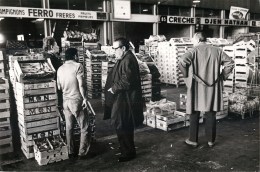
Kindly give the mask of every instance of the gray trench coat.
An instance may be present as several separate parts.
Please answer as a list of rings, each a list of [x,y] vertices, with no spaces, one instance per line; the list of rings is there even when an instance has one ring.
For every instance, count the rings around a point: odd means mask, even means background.
[[[206,111],[204,112],[213,111],[219,111],[223,110],[223,80],[227,79],[232,70],[234,66],[234,61],[225,53],[219,48],[209,45],[205,43],[200,43],[200,44],[184,54],[179,60],[179,65],[180,69],[184,75],[184,80],[186,84],[187,88],[187,92],[186,113],[191,114],[195,111]],[[224,68],[221,72],[221,67],[222,65]]]

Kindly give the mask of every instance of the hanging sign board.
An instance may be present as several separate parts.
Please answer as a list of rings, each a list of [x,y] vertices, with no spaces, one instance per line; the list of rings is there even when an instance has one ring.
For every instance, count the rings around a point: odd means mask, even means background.
[[[160,22],[163,23],[178,24],[194,24],[196,23],[195,18],[191,17],[175,16],[161,16],[160,18]]]
[[[250,23],[250,26],[255,27],[260,27],[260,21],[256,21],[252,20]]]
[[[207,25],[221,25],[222,23],[222,19],[214,18],[200,18],[200,24]]]
[[[91,11],[68,10],[53,9],[33,8],[13,7],[8,7],[0,6],[0,17],[10,17],[29,18],[37,18],[56,19],[60,19],[89,20],[95,20],[104,19],[104,15],[100,15],[100,13],[99,12]],[[99,17],[102,16],[101,18]]]
[[[130,19],[131,17],[131,4],[129,0],[126,1],[126,0],[125,1],[121,0],[114,0],[113,6],[114,8],[114,18],[117,19]]]
[[[245,20],[246,18],[247,12],[248,14],[249,9],[239,7],[231,6],[230,8],[229,19],[236,19]]]
[[[227,19],[223,19],[222,21],[222,25],[226,25],[237,26],[249,26],[249,21],[245,20],[235,20]]]

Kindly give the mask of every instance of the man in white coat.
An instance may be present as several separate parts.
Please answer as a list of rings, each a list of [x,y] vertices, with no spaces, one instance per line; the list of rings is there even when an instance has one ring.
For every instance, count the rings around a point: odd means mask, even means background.
[[[184,142],[187,144],[196,147],[198,146],[198,138],[199,122],[200,112],[205,112],[206,123],[205,126],[205,131],[209,147],[211,147],[214,145],[216,136],[216,112],[223,110],[223,80],[226,80],[234,67],[234,61],[225,53],[219,48],[206,44],[206,36],[204,32],[199,32],[194,34],[193,40],[194,44],[194,48],[188,51],[180,58],[179,63],[179,67],[183,74],[184,78],[187,88],[187,104],[186,113],[190,115],[190,121],[189,138]]]

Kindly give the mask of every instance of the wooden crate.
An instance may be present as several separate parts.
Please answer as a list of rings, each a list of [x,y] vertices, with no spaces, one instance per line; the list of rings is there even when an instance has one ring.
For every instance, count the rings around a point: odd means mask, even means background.
[[[9,61],[9,65],[10,69],[13,69],[14,67],[14,62],[15,60],[20,61],[30,61],[45,60],[45,59],[42,53],[38,53],[34,54],[30,54],[26,56],[16,55],[9,55],[8,59]]]
[[[46,165],[50,163],[57,162],[59,161],[68,159],[68,147],[59,134],[58,136],[49,137],[44,139],[40,139],[34,140],[34,146],[35,158],[37,161],[39,165]],[[48,148],[40,146],[43,144],[47,145],[47,147]]]
[[[55,130],[59,129],[59,117],[55,117],[55,118],[46,119],[38,121],[31,122],[27,122],[23,123],[18,120],[18,124],[19,126],[20,132],[24,133],[26,135],[36,133],[38,133],[51,130]]]
[[[29,142],[25,140],[21,137],[20,136],[21,140],[21,149],[27,159],[30,159],[35,157],[33,146],[33,143],[31,142]]]
[[[1,125],[0,126],[0,139],[1,137],[5,137],[13,134],[12,133],[12,132],[10,124],[3,124]]]
[[[26,134],[22,131],[20,131],[20,136],[24,138],[26,140],[31,141],[36,139],[49,137],[55,135],[59,135],[60,133],[60,129],[53,129],[55,130],[51,130],[39,132],[31,134]],[[19,126],[20,128],[20,125]]]
[[[0,77],[5,77],[4,63],[4,61],[2,60],[0,60]]]
[[[41,94],[43,95],[38,95],[22,96],[16,96],[16,101],[21,104],[34,104],[38,103],[49,102],[49,105],[51,105],[51,102],[56,100],[57,98],[57,94]],[[39,104],[40,105],[39,107],[43,106],[47,106],[45,105]]]
[[[47,113],[34,115],[30,115],[26,116],[22,115],[19,113],[18,112],[18,117],[19,121],[23,123],[31,121],[36,121],[52,118],[57,117],[59,116],[57,112],[50,112],[52,113]]]
[[[56,112],[57,110],[57,109],[56,105],[42,107],[38,107],[27,109],[25,109],[18,104],[17,106],[17,110],[19,114],[26,116],[35,115],[49,113]]]
[[[176,123],[173,123],[169,124],[164,121],[160,120],[157,120],[156,128],[166,131],[169,131],[185,127],[185,121],[181,121]]]
[[[9,94],[9,84],[8,79],[4,78],[0,78],[0,100],[3,99],[8,99],[10,97]],[[1,110],[1,106],[0,108]]]
[[[0,139],[0,155],[3,154],[10,153],[8,152],[13,152],[12,136],[10,135],[6,135],[8,136],[2,137]]]
[[[156,128],[156,115],[153,115],[148,113],[146,117],[147,121],[147,126],[149,126],[153,128]]]
[[[16,82],[16,94],[19,95],[23,96],[26,95],[26,96],[33,95],[39,95],[52,94],[56,93],[56,81],[52,80],[54,81],[50,81],[38,83],[32,83],[34,84],[28,83],[24,83]]]
[[[58,103],[57,102],[56,100],[51,100],[49,101],[40,102],[30,103],[25,103],[22,101],[16,101],[17,106],[18,106],[23,109],[29,109],[41,107],[54,106]],[[18,97],[17,99],[19,99]]]
[[[17,62],[19,61],[15,60],[14,65],[14,72],[18,82],[24,83],[28,83],[35,82],[35,83],[40,82],[44,82],[49,81],[54,79],[55,75],[55,70],[49,58],[48,57],[47,61],[42,60],[34,61],[23,61]],[[37,71],[41,70],[41,68],[43,65],[46,70],[49,70],[44,73],[40,73]],[[33,67],[30,66],[34,65],[33,66]]]

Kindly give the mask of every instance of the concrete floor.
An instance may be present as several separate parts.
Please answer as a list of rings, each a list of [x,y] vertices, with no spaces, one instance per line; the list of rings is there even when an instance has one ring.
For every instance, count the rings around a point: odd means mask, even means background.
[[[200,124],[199,147],[195,148],[191,148],[184,144],[184,141],[188,135],[188,128],[184,128],[168,132],[144,126],[136,130],[135,141],[137,149],[137,158],[131,161],[123,163],[118,163],[117,159],[119,151],[117,139],[113,130],[108,121],[103,121],[101,104],[100,100],[91,100],[94,108],[97,114],[96,129],[97,142],[93,143],[90,150],[89,157],[85,160],[72,159],[50,164],[46,166],[39,166],[34,158],[27,160],[19,150],[12,154],[11,159],[2,156],[2,163],[1,167],[3,171],[125,171],[140,171],[144,172],[157,171],[230,171],[259,171],[259,113],[254,114],[252,117],[247,116],[243,121],[239,115],[231,114],[224,119],[218,121],[217,126],[217,136],[216,145],[212,148],[208,148],[204,134],[204,124]],[[179,93],[185,93],[185,87],[176,88],[169,86],[164,86],[162,90],[167,90],[167,98],[178,103],[179,99]]]

